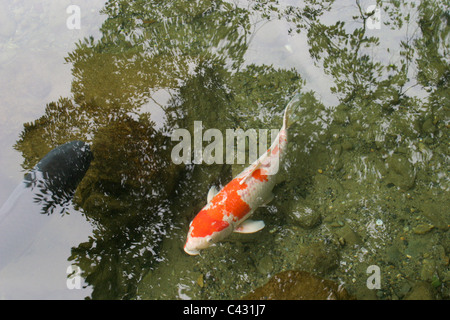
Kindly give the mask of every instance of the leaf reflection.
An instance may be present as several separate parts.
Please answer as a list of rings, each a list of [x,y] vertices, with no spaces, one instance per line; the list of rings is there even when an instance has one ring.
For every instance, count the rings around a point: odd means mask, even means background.
[[[93,286],[92,299],[134,298],[139,283],[156,262],[165,260],[159,253],[162,241],[174,230],[183,229],[204,203],[208,188],[228,181],[236,167],[197,165],[177,166],[171,161],[170,152],[173,146],[169,136],[174,128],[187,128],[193,135],[193,121],[201,120],[205,128],[279,128],[282,109],[292,93],[303,86],[304,82],[296,70],[277,69],[271,66],[246,64],[244,59],[255,25],[250,21],[256,16],[262,20],[285,19],[289,24],[291,33],[298,32],[307,34],[309,52],[317,66],[333,79],[330,90],[338,99],[338,106],[326,106],[317,100],[313,91],[304,93],[301,121],[293,126],[291,143],[286,165],[290,177],[277,186],[275,204],[287,215],[294,202],[304,198],[331,221],[351,207],[365,218],[367,198],[359,190],[367,188],[371,199],[376,202],[386,184],[407,188],[434,185],[439,196],[447,188],[441,174],[422,174],[431,163],[435,169],[448,160],[447,144],[448,134],[448,59],[448,12],[435,1],[424,1],[419,5],[390,3],[385,6],[384,25],[397,32],[412,24],[405,12],[416,12],[421,34],[407,35],[394,59],[387,60],[373,54],[376,48],[391,49],[382,46],[380,33],[370,33],[365,22],[371,16],[355,1],[350,22],[339,19],[327,24],[324,18],[337,4],[331,0],[308,0],[301,6],[282,6],[276,1],[248,1],[246,6],[223,1],[128,1],[110,0],[102,11],[107,17],[101,28],[101,39],[85,38],[65,60],[73,66],[72,96],[48,104],[42,117],[25,126],[16,147],[24,156],[24,168],[29,169],[48,151],[65,141],[80,140],[91,143],[94,160],[76,192],[74,201],[95,228],[93,236],[72,250],[70,260],[79,265],[87,282]],[[386,167],[398,159],[413,163],[403,172],[392,174]],[[165,113],[165,122],[157,128],[151,116],[161,106]],[[170,97],[166,103],[155,104],[156,93],[163,91]],[[425,98],[413,94],[414,88],[423,88],[429,93]],[[367,184],[363,187],[350,179],[351,175],[365,178],[358,182]],[[282,215],[274,215],[271,222],[282,224]],[[324,235],[319,231],[316,238],[334,238],[334,233]],[[326,181],[326,191],[315,182]],[[401,183],[407,175],[409,184]],[[417,157],[426,151],[426,157]],[[413,159],[426,159],[424,163]]]

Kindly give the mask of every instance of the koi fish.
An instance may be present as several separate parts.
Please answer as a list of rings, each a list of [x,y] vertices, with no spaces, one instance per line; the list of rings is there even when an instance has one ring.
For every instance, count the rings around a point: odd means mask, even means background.
[[[239,174],[218,192],[214,187],[208,191],[207,203],[195,217],[190,224],[186,242],[183,250],[190,255],[198,255],[200,251],[224,239],[233,232],[242,233],[252,233],[260,231],[265,225],[263,221],[255,221],[249,219],[257,208],[270,202],[273,197],[272,190],[276,183],[275,175],[286,152],[287,144],[287,130],[292,123],[290,117],[293,107],[299,103],[301,94],[296,94],[285,108],[282,127],[269,149],[254,162]]]

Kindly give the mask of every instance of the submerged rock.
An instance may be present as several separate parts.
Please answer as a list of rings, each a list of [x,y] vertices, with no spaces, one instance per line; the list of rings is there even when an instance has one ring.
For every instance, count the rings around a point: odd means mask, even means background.
[[[323,279],[304,271],[294,271],[284,271],[271,278],[268,283],[263,286],[256,289],[252,292],[244,297],[244,299],[253,300],[349,300],[353,299],[343,287],[332,281]]]
[[[321,215],[319,211],[314,207],[299,203],[294,208],[289,217],[292,223],[296,224],[303,228],[307,229],[311,229],[315,227],[321,223]]]
[[[432,225],[436,227],[441,230],[446,231],[449,229],[450,221],[450,215],[447,209],[450,203],[447,199],[436,199],[439,201],[425,201],[421,206],[423,216],[424,216],[432,222]]]
[[[436,297],[432,287],[430,284],[424,281],[420,281],[416,283],[415,283],[413,287],[410,292],[406,295],[404,299],[407,300],[432,300],[436,299]]]
[[[266,255],[261,259],[259,260],[257,265],[256,266],[257,269],[261,274],[266,275],[272,272],[274,266],[272,258],[268,255]]]
[[[432,230],[434,227],[433,225],[427,224],[418,224],[413,230],[414,233],[417,234],[421,234],[419,235],[425,234]]]
[[[387,159],[388,169],[388,173],[385,181],[389,184],[393,184],[401,189],[405,191],[413,187],[415,180],[415,174],[413,165],[409,162],[407,158],[399,154],[395,154]]]
[[[350,246],[361,244],[362,242],[361,236],[356,232],[349,226],[345,225],[340,228],[335,228],[334,232],[339,239],[342,239],[343,244]]]
[[[307,246],[302,246],[299,251],[299,257],[296,268],[300,270],[311,272],[318,274],[323,275],[328,273],[339,266],[339,255],[338,248],[333,245],[329,245],[322,243],[317,243]]]

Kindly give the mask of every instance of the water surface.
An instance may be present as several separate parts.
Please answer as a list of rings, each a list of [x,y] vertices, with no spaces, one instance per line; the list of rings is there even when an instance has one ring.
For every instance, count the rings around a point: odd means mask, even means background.
[[[91,144],[94,160],[73,196],[73,213],[64,216],[50,215],[52,220],[78,219],[70,231],[55,223],[36,236],[33,246],[58,230],[74,239],[64,260],[63,274],[69,265],[79,266],[86,290],[65,290],[96,299],[239,299],[284,270],[303,270],[342,285],[357,299],[449,299],[449,180],[448,3],[437,1],[377,3],[379,11],[366,11],[375,1],[232,2],[222,1],[110,1],[106,2],[100,12],[90,4],[82,4],[82,26],[75,39],[54,50],[46,41],[31,41],[31,35],[19,37],[28,25],[19,18],[25,7],[7,5],[14,18],[2,39],[2,70],[11,81],[2,80],[2,131],[2,198],[4,202],[21,176],[19,165],[29,171],[48,151],[65,142],[79,139]],[[272,202],[255,213],[255,218],[265,220],[266,228],[252,235],[236,234],[198,256],[187,256],[182,249],[190,220],[206,203],[206,196],[211,185],[223,186],[245,166],[237,164],[175,164],[170,153],[176,143],[169,138],[175,128],[185,128],[194,136],[194,121],[202,121],[203,129],[280,129],[283,109],[296,90],[303,92],[302,107],[289,133],[289,150]],[[34,63],[34,69],[24,68],[25,58],[14,64],[13,45],[25,47],[30,42],[29,56],[55,54],[61,60],[48,61],[47,79],[32,81],[46,65]],[[381,275],[379,288],[368,288],[368,267],[377,266]],[[20,276],[1,270],[0,281],[15,283]],[[40,270],[49,270],[44,252],[32,260],[44,264]],[[30,279],[17,296],[37,285]],[[52,288],[40,291],[39,296],[52,297]],[[43,5],[43,12],[57,10],[51,5]],[[62,76],[55,68],[72,68]],[[46,28],[38,27],[41,40]],[[379,14],[380,24],[373,20]]]

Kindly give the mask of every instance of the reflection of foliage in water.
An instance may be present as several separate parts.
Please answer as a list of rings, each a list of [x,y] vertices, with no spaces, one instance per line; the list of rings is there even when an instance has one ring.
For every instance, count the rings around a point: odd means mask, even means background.
[[[444,6],[439,1],[424,1],[419,4],[377,1],[383,10],[383,32],[368,31],[365,23],[369,15],[357,0],[353,21],[339,21],[328,25],[317,18],[332,12],[331,1],[309,1],[305,8],[290,8],[290,21],[297,24],[294,30],[307,33],[311,57],[334,81],[331,91],[339,98],[339,104],[334,110],[332,124],[329,129],[330,138],[327,143],[331,155],[326,176],[317,173],[313,180],[323,182],[308,189],[317,192],[309,198],[324,202],[319,211],[325,216],[325,226],[331,227],[331,234],[342,248],[342,264],[354,265],[355,250],[349,251],[344,242],[357,245],[365,261],[389,267],[385,273],[396,273],[396,277],[386,276],[383,282],[384,291],[379,292],[381,297],[405,296],[400,287],[410,287],[406,278],[428,281],[443,297],[448,296],[448,285],[439,287],[435,284],[448,282],[448,228],[450,220],[447,209],[449,184],[447,173],[439,169],[448,164],[448,121],[449,99],[448,91],[449,69],[447,56],[449,24],[448,3]],[[343,268],[350,278],[351,273],[358,279],[365,279],[362,267],[358,270],[347,267]],[[417,259],[411,264],[404,262],[401,255]],[[422,99],[423,91],[413,91],[421,87],[430,94]],[[403,38],[399,43],[388,38],[399,35]],[[386,52],[381,54],[383,41],[387,41]],[[418,249],[417,243],[426,244],[426,250]],[[431,234],[422,230],[430,230],[429,222],[436,232]],[[375,227],[375,218],[382,223],[382,227]],[[356,241],[355,234],[364,238],[363,242]],[[433,205],[433,200],[442,203],[442,207]],[[325,182],[330,187],[324,191]],[[359,286],[363,293],[364,283]],[[321,198],[320,191],[326,192]]]
[[[86,101],[93,99],[105,108],[118,107],[129,109],[140,105],[148,100],[151,93],[161,88],[175,88],[189,76],[191,67],[203,62],[218,58],[218,62],[229,62],[234,65],[239,65],[242,61],[246,46],[245,38],[248,33],[248,12],[221,1],[192,2],[178,1],[151,2],[147,1],[109,1],[103,11],[108,17],[101,28],[102,38],[97,42],[90,38],[79,44],[76,50],[68,56],[67,61],[72,63],[74,76],[73,87],[75,98],[81,94]]]
[[[424,1],[419,5],[381,2],[385,14],[383,27],[398,31],[415,24],[411,17],[415,12],[420,33],[408,34],[395,54],[388,51],[389,61],[373,55],[382,40],[378,33],[368,31],[365,22],[370,16],[356,0],[353,22],[338,21],[328,25],[321,20],[336,7],[334,0],[306,1],[302,7],[280,6],[277,1],[250,1],[246,8],[222,1],[177,1],[153,2],[137,1],[109,1],[103,11],[108,16],[101,28],[102,38],[97,41],[91,38],[80,42],[66,60],[73,65],[72,99],[64,98],[48,104],[45,115],[31,124],[27,124],[17,146],[25,156],[24,168],[29,168],[47,151],[65,141],[76,139],[92,142],[94,160],[76,195],[75,201],[95,227],[94,236],[74,249],[71,259],[79,264],[88,282],[94,286],[93,298],[133,298],[138,285],[156,258],[175,270],[196,268],[218,282],[223,270],[215,263],[222,260],[221,253],[249,268],[244,274],[239,270],[227,270],[231,278],[246,277],[254,267],[248,260],[260,265],[269,246],[274,258],[273,272],[297,265],[291,259],[314,239],[333,242],[344,262],[351,256],[367,255],[365,247],[390,246],[408,254],[410,248],[397,238],[405,237],[402,232],[416,224],[404,211],[414,207],[428,219],[439,229],[430,241],[437,245],[444,243],[447,220],[421,204],[428,197],[444,202],[449,180],[439,172],[448,157],[448,118],[448,63],[445,57],[448,52],[448,12],[435,1]],[[183,167],[173,165],[170,159],[171,142],[167,133],[177,127],[192,129],[193,120],[202,120],[204,128],[279,128],[282,109],[290,95],[303,84],[296,70],[278,70],[272,67],[243,64],[251,33],[251,17],[257,13],[264,19],[285,19],[292,25],[291,32],[306,32],[311,57],[334,81],[331,91],[340,101],[335,108],[327,108],[316,100],[313,92],[303,95],[305,108],[301,122],[293,127],[287,163],[289,178],[277,187],[274,204],[265,218],[282,232],[265,234],[258,249],[246,260],[228,245],[185,265],[159,255],[159,247],[166,236],[175,234],[173,241],[179,241],[177,228],[183,229],[200,207],[211,184],[227,182],[231,176],[229,167],[194,165]],[[155,130],[149,116],[141,107],[154,101],[154,93],[161,89],[167,90],[170,98],[164,108],[167,120],[162,130]],[[312,231],[292,229],[289,213],[307,204],[313,212],[321,212],[322,224]],[[216,283],[196,297],[235,297],[267,279],[257,273],[249,284],[239,284],[222,295],[223,289]],[[373,228],[362,229],[376,216],[394,222],[388,234],[372,240]],[[351,277],[362,270],[338,271],[330,276],[338,278]],[[421,99],[408,93],[419,87],[428,90],[428,96]],[[444,282],[446,276],[439,268],[443,263],[437,262],[436,273]],[[405,204],[405,191],[418,199]],[[396,260],[393,264],[403,275],[407,273]],[[284,248],[291,248],[292,256],[287,257]],[[394,285],[384,278],[384,288]],[[422,196],[421,188],[433,187]],[[399,217],[398,221],[391,218],[390,211]],[[159,297],[157,293],[142,296]]]
[[[174,167],[170,159],[171,142],[166,133],[172,126],[186,125],[194,119],[204,121],[205,126],[215,127],[216,122],[208,122],[208,116],[216,113],[218,101],[222,100],[223,112],[231,117],[223,123],[231,127],[242,118],[247,118],[245,104],[254,103],[255,107],[262,103],[269,103],[278,112],[287,95],[297,88],[300,77],[294,72],[286,72],[264,67],[250,67],[235,74],[230,71],[240,69],[247,46],[246,38],[249,32],[248,11],[220,1],[198,3],[177,1],[155,4],[144,1],[109,1],[103,10],[108,16],[101,29],[103,34],[101,40],[85,39],[66,59],[73,65],[72,99],[62,98],[58,101],[48,104],[45,115],[31,124],[27,124],[17,147],[25,156],[24,168],[28,168],[48,150],[65,141],[76,139],[91,142],[94,158],[91,167],[77,191],[75,201],[95,227],[94,236],[74,249],[70,259],[78,263],[86,276],[86,281],[94,286],[93,298],[128,298],[133,296],[136,284],[158,255],[158,245],[173,224],[173,213],[169,199],[181,192],[176,188],[181,166]],[[156,132],[147,112],[140,111],[141,106],[153,100],[152,94],[162,88],[169,89],[173,98],[169,101],[166,127]],[[239,88],[245,79],[245,88],[253,87],[261,92],[269,86],[278,86],[277,98],[283,102],[279,104],[271,97],[262,95],[250,96]],[[254,85],[255,77],[261,77],[261,86]],[[187,183],[189,175],[181,174],[185,179],[183,188]],[[231,106],[240,106],[234,111]]]

